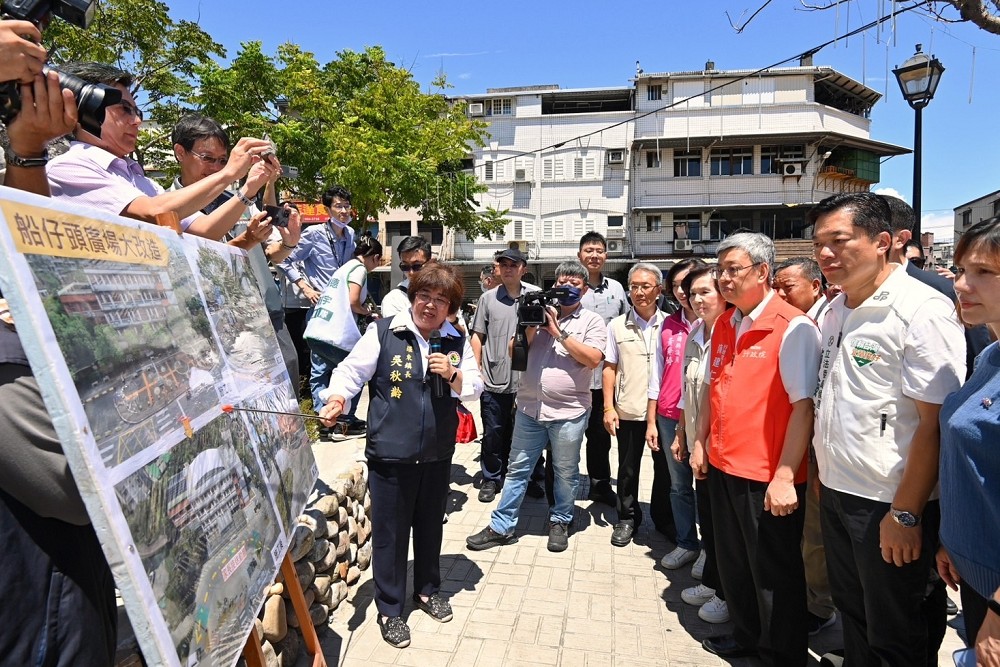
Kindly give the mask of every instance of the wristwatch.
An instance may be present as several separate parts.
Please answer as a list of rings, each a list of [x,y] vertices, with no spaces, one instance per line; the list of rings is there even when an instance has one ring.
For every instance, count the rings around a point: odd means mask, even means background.
[[[568,337],[569,339],[569,335],[570,334],[565,331],[560,330],[560,334],[556,339],[557,342],[564,342]]]
[[[900,525],[907,528],[912,528],[918,526],[920,523],[921,518],[907,511],[890,508],[890,514],[894,521]]]
[[[45,167],[49,159],[48,151],[45,149],[40,157],[27,158],[17,155],[9,146],[4,149],[4,155],[6,163],[12,166],[26,168]]]

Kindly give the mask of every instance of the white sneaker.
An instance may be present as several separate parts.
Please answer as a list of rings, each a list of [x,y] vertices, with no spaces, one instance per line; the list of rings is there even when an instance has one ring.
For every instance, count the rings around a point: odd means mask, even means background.
[[[692,550],[688,550],[682,547],[676,547],[673,551],[664,556],[660,565],[667,569],[673,570],[678,569],[698,558],[698,551]]]
[[[702,580],[706,560],[706,552],[702,549],[699,555],[693,566],[692,565],[691,576],[696,580]]]
[[[684,602],[693,606],[699,606],[703,605],[715,597],[715,590],[703,584],[697,586],[685,589],[681,593],[681,597]]]
[[[730,619],[727,602],[720,600],[717,596],[713,596],[709,601],[702,605],[697,614],[703,621],[714,624],[727,623]]]

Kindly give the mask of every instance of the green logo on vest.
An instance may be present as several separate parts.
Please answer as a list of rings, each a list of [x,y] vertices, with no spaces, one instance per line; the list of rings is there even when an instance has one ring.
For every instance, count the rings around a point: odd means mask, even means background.
[[[879,345],[875,342],[864,340],[855,340],[852,345],[852,358],[859,367],[864,367],[880,359],[881,358]]]

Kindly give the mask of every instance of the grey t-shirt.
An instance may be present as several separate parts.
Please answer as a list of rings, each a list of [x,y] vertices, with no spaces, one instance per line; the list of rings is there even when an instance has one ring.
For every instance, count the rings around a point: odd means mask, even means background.
[[[486,390],[495,393],[513,393],[517,391],[520,373],[512,371],[508,345],[516,330],[517,318],[517,301],[509,295],[505,286],[501,285],[485,293],[480,297],[472,327],[473,332],[485,335],[485,340],[482,351],[482,374]],[[537,287],[522,284],[522,292],[538,291]]]
[[[591,285],[580,301],[584,309],[594,312],[602,317],[606,326],[614,318],[628,311],[629,306],[623,286],[616,280],[607,277],[602,274],[602,281],[598,286]],[[594,372],[591,384],[591,390],[602,390],[602,378],[603,364],[599,364]]]

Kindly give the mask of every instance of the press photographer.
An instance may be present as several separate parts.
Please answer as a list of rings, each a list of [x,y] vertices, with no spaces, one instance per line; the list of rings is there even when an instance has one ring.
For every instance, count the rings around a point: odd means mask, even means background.
[[[526,371],[528,347],[526,332],[529,327],[536,327],[546,325],[548,321],[547,312],[548,308],[557,308],[565,298],[571,298],[572,293],[569,287],[555,286],[549,290],[523,293],[517,300],[517,328],[514,338],[511,353],[511,368],[516,371]]]
[[[582,439],[587,425],[592,399],[590,388],[593,371],[603,360],[607,336],[606,326],[600,315],[582,308],[579,301],[587,290],[588,271],[577,260],[560,264],[556,270],[556,287],[560,288],[557,307],[544,303],[545,324],[526,327],[527,367],[521,376],[507,476],[498,508],[493,512],[490,525],[467,539],[467,546],[474,551],[517,542],[514,530],[531,471],[546,445],[550,443],[554,477],[554,503],[550,511],[549,551],[564,551],[568,545],[568,529],[572,519],[579,477],[578,469]],[[525,314],[532,318],[538,313],[533,309]]]

